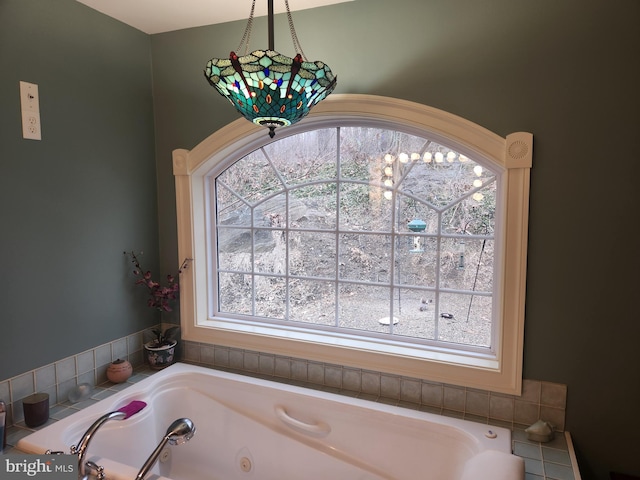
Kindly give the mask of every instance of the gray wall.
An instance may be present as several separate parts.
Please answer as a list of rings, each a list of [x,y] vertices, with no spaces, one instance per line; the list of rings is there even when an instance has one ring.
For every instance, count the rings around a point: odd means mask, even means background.
[[[640,361],[637,344],[640,337],[640,322],[633,298],[637,293],[639,264],[631,229],[639,217],[635,207],[640,175],[639,98],[636,73],[640,43],[640,3],[636,0],[394,0],[359,0],[326,8],[294,12],[295,25],[303,47],[308,57],[326,61],[338,76],[337,93],[362,93],[404,98],[452,112],[504,136],[517,130],[534,133],[534,167],[532,173],[530,236],[525,348],[525,377],[568,384],[567,428],[573,433],[585,479],[608,479],[609,469],[640,475],[637,433],[640,429]],[[232,108],[204,79],[201,72],[209,58],[225,56],[238,46],[245,22],[238,22],[152,36],[160,210],[173,213],[175,206],[170,152],[176,148],[191,148],[216,130],[239,117]],[[172,214],[160,219],[162,260],[174,261],[177,238]],[[277,18],[276,50],[292,55],[285,18]],[[266,48],[265,22],[257,22],[252,47]]]
[[[156,180],[153,134],[153,112],[150,50],[150,37],[70,0],[0,0],[0,381],[140,330],[158,322],[155,312],[145,306],[144,292],[135,287],[123,250],[142,250],[151,267],[158,267]],[[42,141],[22,140],[19,92],[19,80],[39,84]]]
[[[326,61],[338,75],[337,93],[368,93],[408,99],[455,113],[502,135],[522,130],[534,133],[524,377],[568,384],[567,428],[574,438],[584,479],[607,480],[610,469],[640,475],[638,453],[640,366],[637,345],[640,329],[634,302],[638,268],[635,197],[640,176],[637,65],[640,42],[640,3],[636,0],[394,0],[361,0],[293,14],[306,55]],[[237,48],[245,22],[179,31],[149,37],[67,0],[0,0],[0,210],[2,217],[0,277],[0,379],[137,330],[153,322],[131,290],[121,252],[125,247],[146,250],[153,259],[158,248],[161,269],[167,273],[177,264],[174,192],[170,151],[193,146],[237,117],[233,108],[208,85],[201,73],[207,61]],[[18,79],[40,84],[43,142],[21,140],[18,104]],[[277,18],[276,49],[291,54],[284,17]],[[256,49],[267,35],[259,21],[253,36]],[[155,117],[151,119],[151,76]],[[153,137],[155,141],[157,171],[153,164]]]

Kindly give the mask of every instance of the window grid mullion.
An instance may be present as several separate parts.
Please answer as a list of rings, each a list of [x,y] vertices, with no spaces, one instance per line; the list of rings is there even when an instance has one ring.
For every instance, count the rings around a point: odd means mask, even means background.
[[[340,230],[341,210],[340,206],[341,196],[340,194],[341,190],[341,141],[340,137],[341,131],[340,127],[336,127],[336,170],[337,174],[336,197],[336,219],[334,236],[335,242],[335,264],[334,297],[334,324],[338,329],[340,326],[340,274],[339,270],[340,264]]]
[[[440,310],[440,298],[441,288],[440,279],[441,273],[440,271],[443,233],[442,224],[443,211],[439,211],[437,214],[437,229],[438,233],[436,243],[435,276],[434,308],[434,341],[439,341],[440,333],[440,318],[439,314]]]

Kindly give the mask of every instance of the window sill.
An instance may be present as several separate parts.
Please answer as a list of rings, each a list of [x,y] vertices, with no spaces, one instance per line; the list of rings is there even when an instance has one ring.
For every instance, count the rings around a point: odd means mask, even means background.
[[[425,379],[485,390],[489,384],[492,391],[510,394],[520,394],[520,384],[511,382],[514,373],[507,369],[500,369],[499,359],[496,355],[431,347],[419,348],[379,339],[365,339],[347,334],[339,335],[293,328],[275,328],[257,323],[224,319],[204,320],[197,326],[190,326],[183,331],[183,338],[187,340],[292,357],[421,379]]]

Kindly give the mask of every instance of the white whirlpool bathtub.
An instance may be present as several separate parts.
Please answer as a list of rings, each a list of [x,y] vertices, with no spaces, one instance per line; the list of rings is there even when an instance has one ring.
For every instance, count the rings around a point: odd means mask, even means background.
[[[142,465],[164,436],[170,424],[180,417],[190,418],[196,426],[196,433],[188,443],[166,447],[148,478],[157,476],[180,480],[524,480],[524,465],[522,459],[511,454],[510,430],[308,389],[272,382],[185,364],[175,364],[107,398],[20,440],[17,446],[22,452],[42,454],[48,449],[69,453],[70,446],[76,444],[88,427],[103,414],[117,410],[136,399],[148,403],[144,409],[127,419],[105,423],[91,440],[86,458],[104,467],[107,479],[130,480],[135,478]]]

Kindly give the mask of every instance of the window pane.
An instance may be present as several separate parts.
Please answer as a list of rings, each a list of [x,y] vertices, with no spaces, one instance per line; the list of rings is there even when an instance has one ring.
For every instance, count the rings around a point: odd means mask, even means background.
[[[495,174],[464,156],[443,146],[431,143],[421,159],[417,159],[407,164],[399,164],[395,166],[405,177],[403,184],[403,189],[437,207],[444,207],[457,201],[464,196],[470,194],[478,188],[492,182]]]
[[[386,231],[390,229],[392,221],[392,215],[393,203],[384,197],[385,189],[379,186],[354,183],[343,183],[340,188],[340,229],[345,230],[367,230],[365,231],[381,230]]]
[[[390,313],[389,297],[390,293],[389,288],[383,287],[356,285],[342,285],[339,290],[339,326],[345,328],[363,330],[372,332],[389,333],[388,320]]]
[[[431,340],[435,339],[435,309],[433,301],[433,293],[424,291],[404,288],[397,288],[394,293],[394,315],[398,319],[398,323],[394,327],[393,334],[422,339],[427,339]]]
[[[226,186],[227,189],[232,192],[238,197],[248,202],[253,204],[282,189],[282,183],[275,172],[262,150],[257,150],[236,162],[232,167],[227,169],[217,177],[217,184]]]
[[[303,185],[290,191],[290,223],[292,228],[316,229],[335,230],[336,222],[337,189],[334,181]]]
[[[466,197],[461,201],[456,203],[450,208],[443,213],[443,232],[450,233],[459,233],[481,235],[492,235],[495,229],[495,183],[492,183],[487,186],[478,190],[471,197]]]
[[[493,241],[484,239],[456,238],[458,239],[444,239],[442,243],[443,252],[441,266],[442,286],[446,288],[464,290],[491,292],[493,281]]]
[[[293,136],[283,138],[264,147],[264,151],[287,185],[291,186],[331,178],[336,178],[337,174],[336,135],[336,129],[325,129],[306,132]]]
[[[255,276],[255,287],[256,293],[255,297],[256,309],[255,315],[275,319],[284,319],[286,316],[286,282],[284,278],[279,277]]]
[[[363,282],[390,282],[391,260],[390,252],[392,243],[390,235],[362,234],[346,234],[340,236],[340,249],[339,260],[340,278]]]
[[[294,212],[300,214],[299,210],[304,207],[295,202],[287,206],[287,198],[286,193],[282,192],[263,200],[254,207],[253,221],[255,227],[263,227],[282,228],[286,227],[287,217],[288,219],[287,208],[290,212]]]
[[[218,225],[222,225],[251,226],[251,210],[243,200],[234,195],[232,191],[221,183],[216,183],[216,194],[217,202],[215,202],[213,211],[217,211]]]
[[[295,279],[290,282],[290,320],[297,322],[312,323],[310,324],[331,326],[335,325],[335,284],[331,282],[307,281],[308,280]]]
[[[436,271],[438,248],[438,239],[434,238],[426,237],[422,235],[404,235],[398,237],[396,244],[396,283],[404,285],[409,285],[434,288],[436,285]]]
[[[220,272],[218,276],[219,281],[218,285],[219,291],[219,307],[220,312],[243,314],[248,315],[252,315],[252,294],[251,275]]]
[[[438,332],[438,340],[460,344],[489,347],[491,334],[491,322],[492,298],[487,296],[456,294],[441,294],[439,303],[440,313]]]
[[[403,190],[406,194],[398,194],[396,198],[398,203],[398,212],[399,232],[409,232],[408,224],[414,220],[420,220],[425,223],[423,233],[432,234],[436,234],[440,233],[440,217],[438,211],[427,204],[409,195],[409,191]]]
[[[252,240],[251,242],[252,231],[249,229],[230,228],[218,227],[218,267],[222,270],[226,270],[248,272],[252,272]]]
[[[282,229],[257,229],[255,234],[256,242],[255,265],[255,272],[268,273],[286,274],[287,252],[287,232]]]
[[[336,264],[335,260],[336,244],[336,238],[335,234],[331,234],[314,232],[290,232],[290,275],[299,276],[328,277],[335,280],[336,272]]]

